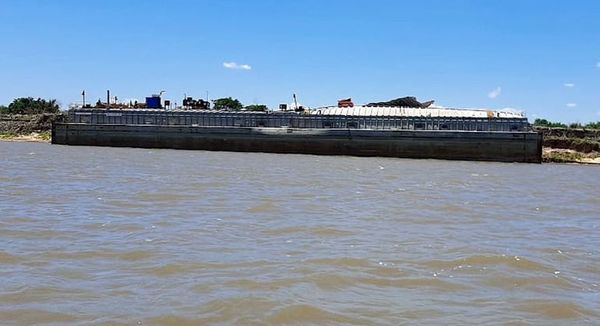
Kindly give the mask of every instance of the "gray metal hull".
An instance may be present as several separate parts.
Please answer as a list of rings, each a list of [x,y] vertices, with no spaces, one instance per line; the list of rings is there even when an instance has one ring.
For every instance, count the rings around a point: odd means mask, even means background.
[[[52,144],[155,148],[165,148],[199,150],[253,152],[287,153],[328,155],[375,156],[389,157],[442,159],[540,163],[542,159],[542,135],[534,132],[447,131],[431,130],[380,130],[358,129],[317,129],[285,128],[182,126],[159,125],[132,125],[57,123],[53,125]]]

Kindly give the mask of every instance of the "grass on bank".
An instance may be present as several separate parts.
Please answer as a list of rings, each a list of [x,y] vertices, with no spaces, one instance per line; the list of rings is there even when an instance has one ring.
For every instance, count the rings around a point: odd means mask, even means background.
[[[19,136],[18,134],[14,133],[0,133],[0,139],[2,140],[6,140],[13,139]]]
[[[569,149],[544,148],[543,153],[543,162],[550,163],[575,163],[596,164],[600,164],[600,152],[596,152],[584,153]]]
[[[45,132],[26,134],[20,134],[8,132],[2,133],[0,133],[0,140],[24,140],[39,141],[50,142],[51,140],[52,135],[50,131],[43,131]]]
[[[37,138],[39,138],[41,140],[50,142],[51,141],[52,135],[51,131],[46,131],[38,134]]]
[[[578,152],[568,151],[547,151],[549,152],[544,152],[543,157],[543,161],[546,162],[563,163],[567,163],[580,162],[584,158],[582,154]]]

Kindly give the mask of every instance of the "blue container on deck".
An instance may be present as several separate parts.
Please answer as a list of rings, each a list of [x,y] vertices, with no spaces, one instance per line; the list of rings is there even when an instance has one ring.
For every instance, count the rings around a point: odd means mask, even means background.
[[[161,98],[162,97],[153,95],[153,96],[150,97],[146,97],[146,108],[157,109],[158,109],[162,108],[161,103]]]

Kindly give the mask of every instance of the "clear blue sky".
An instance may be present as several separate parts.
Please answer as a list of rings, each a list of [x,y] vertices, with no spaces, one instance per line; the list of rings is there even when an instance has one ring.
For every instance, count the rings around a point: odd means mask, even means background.
[[[184,93],[198,97],[236,97],[246,104],[265,103],[274,108],[280,102],[290,102],[292,92],[297,93],[301,102],[310,106],[333,104],[339,98],[351,97],[358,103],[386,100],[411,94],[423,100],[434,99],[441,105],[455,107],[519,108],[531,118],[544,117],[554,120],[587,122],[600,120],[600,1],[542,1],[520,0],[426,1],[244,0],[185,1],[61,0],[50,1],[4,0],[0,2],[0,103],[7,104],[15,97],[26,96],[56,98],[66,107],[70,102],[80,101],[81,90],[85,89],[90,100],[98,100],[108,88],[121,99],[138,98],[163,90],[167,90],[166,97],[180,103]]]

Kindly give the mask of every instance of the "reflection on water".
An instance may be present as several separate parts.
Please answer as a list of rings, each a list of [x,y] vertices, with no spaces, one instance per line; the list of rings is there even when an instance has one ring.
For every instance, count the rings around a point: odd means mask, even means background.
[[[282,324],[517,323],[593,323],[600,319],[600,231],[598,186],[600,171],[596,166],[536,165],[369,158],[55,146],[44,144],[0,143],[0,320],[8,324],[112,324],[117,325]]]

